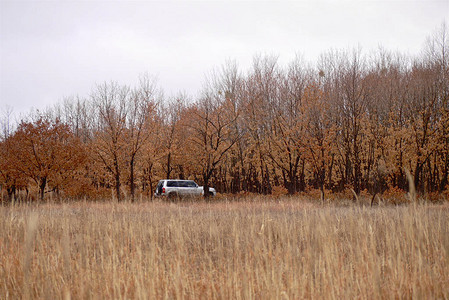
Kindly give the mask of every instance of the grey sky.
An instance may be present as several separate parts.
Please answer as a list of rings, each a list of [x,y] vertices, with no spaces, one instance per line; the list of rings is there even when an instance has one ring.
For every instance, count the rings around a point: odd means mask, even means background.
[[[8,105],[13,107],[15,113],[27,113],[32,107],[42,109],[66,97],[75,95],[88,96],[95,84],[113,80],[123,84],[135,85],[140,74],[147,73],[158,76],[159,86],[169,95],[184,91],[193,96],[200,90],[205,74],[213,68],[221,65],[229,58],[236,60],[243,71],[251,65],[253,56],[258,53],[279,55],[280,64],[291,61],[298,52],[313,64],[319,55],[331,48],[342,49],[361,46],[365,54],[381,45],[387,49],[415,55],[421,50],[426,37],[432,33],[444,20],[449,21],[449,0],[437,1],[266,1],[194,1],[129,2],[91,1],[0,1],[0,108]]]

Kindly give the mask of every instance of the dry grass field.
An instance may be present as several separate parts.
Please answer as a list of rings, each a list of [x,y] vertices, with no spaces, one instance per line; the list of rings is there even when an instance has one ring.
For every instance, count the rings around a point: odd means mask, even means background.
[[[217,299],[409,299],[449,299],[449,208],[448,204],[390,206],[378,207],[321,205],[293,198],[280,200],[267,199],[189,203],[164,203],[160,202],[134,203],[79,202],[62,204],[20,205],[0,207],[0,299]]]

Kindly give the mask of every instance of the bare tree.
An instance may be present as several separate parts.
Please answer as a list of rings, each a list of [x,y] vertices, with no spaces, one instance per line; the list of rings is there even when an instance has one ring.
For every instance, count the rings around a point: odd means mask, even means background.
[[[190,132],[191,155],[194,159],[194,164],[199,164],[204,186],[204,197],[209,197],[209,181],[215,170],[225,157],[226,153],[230,150],[239,139],[239,134],[231,133],[235,128],[235,124],[239,116],[239,112],[232,97],[232,91],[219,89],[228,86],[225,84],[224,86],[219,84],[224,77],[215,75],[207,81],[203,93],[203,97],[193,106],[186,110],[185,119],[186,125]]]
[[[439,189],[440,191],[444,190],[449,183],[449,28],[445,21],[427,40],[424,50],[424,56],[427,60],[426,62],[428,66],[432,68],[434,76],[434,87],[438,103],[440,109],[439,120],[437,125],[438,129],[438,133],[437,150],[441,167],[442,176],[439,185]]]
[[[179,177],[184,177],[183,167],[180,158],[185,138],[186,138],[183,133],[183,129],[180,122],[188,101],[188,96],[184,94],[180,94],[166,105],[162,107],[160,114],[163,120],[163,126],[161,129],[158,143],[160,143],[162,154],[160,158],[163,162],[162,163],[163,171],[164,169],[165,178],[171,178],[173,172],[178,168],[179,173]]]
[[[154,126],[157,102],[156,98],[157,96],[156,84],[155,79],[145,76],[140,79],[140,87],[131,92],[130,98],[127,102],[128,105],[126,119],[126,137],[127,153],[129,169],[129,180],[131,199],[133,202],[135,198],[135,170],[136,162],[139,158],[142,148],[148,140],[151,135],[152,129]]]
[[[272,131],[280,94],[279,87],[281,71],[278,66],[277,57],[271,56],[262,57],[260,56],[254,56],[252,69],[245,81],[245,87],[243,97],[245,103],[243,107],[244,114],[243,119],[249,134],[248,159],[249,166],[248,167],[250,180],[249,185],[258,187],[255,191],[267,194],[271,193],[270,166],[273,163],[270,155],[268,142],[273,135]]]
[[[9,106],[7,106],[2,108],[2,114],[0,122],[0,141],[4,141],[5,140],[10,136],[13,131],[13,124],[11,118],[12,120],[13,112],[13,108]]]
[[[356,194],[360,194],[361,186],[362,172],[361,168],[362,164],[361,158],[362,146],[361,126],[369,98],[366,87],[365,77],[367,70],[366,60],[362,55],[360,49],[355,49],[351,53],[345,52],[331,52],[324,56],[322,62],[327,69],[322,70],[331,81],[323,89],[329,93],[327,98],[331,100],[334,110],[333,115],[337,128],[337,136],[340,140],[339,154],[341,158],[343,171],[341,185],[343,186],[351,181]]]
[[[120,86],[116,83],[113,83],[98,85],[92,95],[92,100],[95,106],[98,117],[97,122],[95,125],[93,139],[91,143],[91,150],[94,155],[94,159],[98,160],[104,167],[112,177],[116,197],[119,202],[122,199],[121,194],[122,173],[124,172],[126,163],[126,132],[127,118],[129,113],[127,104],[130,96],[130,88],[126,86]]]

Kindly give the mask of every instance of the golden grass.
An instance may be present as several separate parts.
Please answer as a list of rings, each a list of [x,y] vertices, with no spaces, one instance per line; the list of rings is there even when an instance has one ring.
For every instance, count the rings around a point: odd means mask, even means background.
[[[55,299],[115,299],[126,298],[149,299],[292,299],[313,298],[346,299],[449,298],[449,205],[432,206],[415,204],[397,207],[350,207],[322,206],[290,198],[280,201],[268,200],[208,203],[80,203],[0,207],[0,299],[36,298]]]

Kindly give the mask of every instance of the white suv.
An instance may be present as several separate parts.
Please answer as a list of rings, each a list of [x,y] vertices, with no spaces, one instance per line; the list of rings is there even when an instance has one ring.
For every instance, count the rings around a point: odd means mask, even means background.
[[[204,191],[202,186],[200,186],[192,180],[181,180],[169,179],[159,180],[154,196],[155,195],[156,197],[165,196],[169,198],[185,197],[189,196],[191,197],[200,196],[204,195]],[[210,196],[215,196],[217,191],[213,188],[209,188]]]

